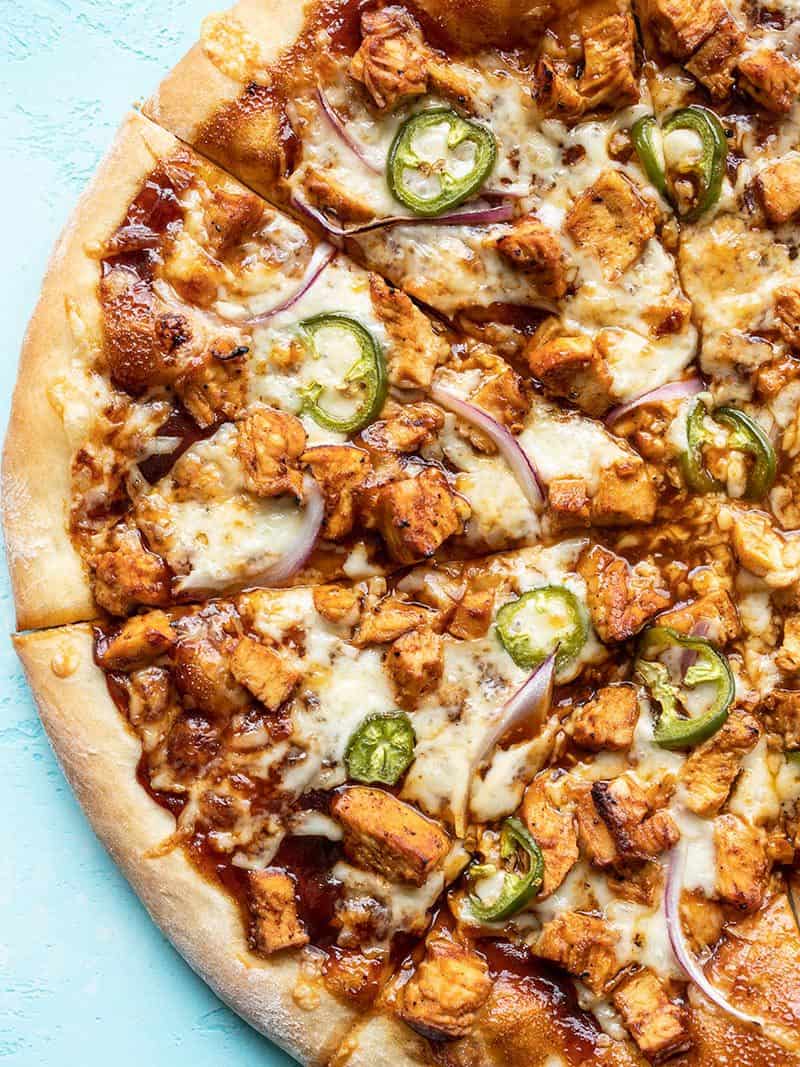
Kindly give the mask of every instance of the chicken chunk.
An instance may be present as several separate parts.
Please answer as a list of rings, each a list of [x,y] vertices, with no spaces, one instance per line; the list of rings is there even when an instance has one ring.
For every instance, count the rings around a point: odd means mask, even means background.
[[[492,416],[512,433],[517,434],[523,430],[532,404],[532,385],[496,356],[492,356],[478,361],[484,371],[482,384],[471,396],[471,402]],[[484,446],[473,441],[479,449],[486,450]]]
[[[663,585],[659,571],[651,562],[641,561],[633,567],[623,558],[596,544],[582,555],[577,567],[587,585],[587,601],[593,624],[602,640],[608,642],[623,641],[637,633],[656,613],[669,605],[670,597]]]
[[[167,604],[170,598],[171,576],[169,569],[162,558],[145,548],[138,530],[131,527],[121,526],[114,532],[111,549],[98,554],[95,561],[93,591],[97,604],[113,615],[125,615],[136,604],[155,606]]]
[[[776,663],[783,670],[790,673],[794,673],[800,670],[800,614],[795,613],[786,617],[784,624],[782,643],[776,654]]]
[[[460,944],[449,934],[442,932],[431,935],[427,940],[425,956],[409,980],[401,987],[398,998],[397,1013],[405,1022],[422,1035],[433,1040],[462,1038],[472,1029],[478,1013],[491,994],[492,984],[485,959],[474,951]]]
[[[321,489],[325,499],[325,516],[321,533],[324,538],[335,542],[344,538],[352,531],[355,522],[358,491],[362,488],[371,472],[371,463],[367,452],[349,445],[321,445],[306,450],[300,458],[302,463],[307,465]]]
[[[429,629],[416,629],[397,638],[386,654],[386,668],[393,683],[399,704],[405,708],[414,709],[425,695],[436,689],[444,671],[444,650],[442,637]]]
[[[387,366],[390,383],[400,388],[427,389],[430,385],[437,365],[445,361],[449,354],[449,346],[443,337],[434,332],[431,322],[416,306],[405,293],[389,287],[383,279],[374,274],[370,274],[370,292],[372,304],[388,335]]]
[[[428,51],[417,23],[404,8],[392,5],[378,10],[366,10],[361,17],[362,43],[352,59],[349,70],[351,77],[363,84],[377,107],[382,110],[392,108],[403,98],[420,95],[428,91]]]
[[[435,440],[444,425],[444,415],[440,408],[428,403],[408,404],[390,411],[388,416],[370,426],[363,435],[368,444],[379,449],[399,453],[412,453]]]
[[[621,862],[621,857],[611,832],[599,812],[593,799],[591,782],[581,782],[573,785],[571,790],[575,806],[575,812],[578,834],[578,841],[580,849],[594,866],[601,868],[607,868]]]
[[[471,513],[470,505],[453,490],[444,474],[436,468],[427,468],[419,476],[388,483],[365,495],[362,503],[365,525],[378,529],[392,558],[400,564],[410,564],[432,556],[448,538],[462,531]]]
[[[717,588],[680,608],[674,609],[659,616],[658,624],[666,626],[686,635],[702,632],[704,636],[721,646],[740,635],[741,629],[735,605],[725,589]]]
[[[375,871],[391,880],[421,886],[444,859],[450,849],[451,842],[441,826],[425,817],[415,808],[385,791],[355,785],[338,794],[331,805],[332,815],[343,825],[345,853],[354,864]]]
[[[751,52],[739,61],[738,67],[739,79],[739,88],[745,91],[760,105],[767,110],[779,114],[789,114],[800,91],[800,69],[781,53],[765,46]]]
[[[522,807],[522,818],[541,850],[544,858],[544,878],[539,898],[544,899],[556,890],[577,861],[579,855],[576,826],[572,813],[560,807],[553,795],[552,780],[549,772],[541,772],[525,790]]]
[[[244,686],[271,711],[275,711],[290,698],[302,676],[300,672],[292,666],[276,651],[248,637],[244,637],[238,643],[231,658],[231,672],[238,682]]]
[[[206,223],[207,247],[210,253],[218,258],[239,244],[247,235],[252,234],[264,217],[265,213],[265,204],[257,195],[234,187],[232,183],[227,187],[221,184],[209,189],[208,194],[203,203],[203,210]]]
[[[578,87],[587,108],[592,110],[601,106],[620,108],[635,103],[639,97],[636,73],[634,20],[629,12],[610,13],[599,20],[591,20],[583,33],[584,60],[583,71]]]
[[[192,713],[186,713],[179,716],[173,721],[166,739],[166,755],[167,761],[178,779],[195,777],[212,760],[218,755],[220,748],[220,728],[204,716]]]
[[[594,698],[576,709],[571,716],[567,728],[575,743],[593,751],[625,751],[630,748],[639,716],[639,703],[636,689],[627,683],[602,687]]]
[[[250,913],[250,946],[258,954],[267,956],[282,950],[303,946],[309,942],[309,938],[299,917],[293,877],[285,871],[271,868],[247,871],[248,901]]]
[[[654,519],[657,503],[657,493],[652,470],[637,457],[631,457],[618,461],[600,471],[598,488],[592,500],[592,521],[597,526],[624,526],[638,524],[649,524]]]
[[[686,932],[692,940],[695,950],[703,949],[716,943],[722,933],[724,922],[724,911],[719,902],[710,900],[702,890],[682,891],[680,905],[680,914],[682,923]]]
[[[640,14],[654,35],[659,47],[674,58],[683,59],[694,53],[715,30],[728,12],[722,0],[702,0],[689,6],[681,0],[640,0],[638,5]]]
[[[592,786],[592,795],[596,808],[608,827],[621,856],[626,859],[651,859],[668,850],[679,840],[680,832],[672,816],[662,807],[650,814],[650,804],[644,790],[629,775],[622,775],[611,781],[595,781]]]
[[[731,812],[716,817],[714,824],[714,837],[716,852],[717,877],[716,890],[720,899],[743,913],[751,913],[757,910],[763,899],[767,887],[769,864],[766,848],[766,834],[762,828],[754,826]]]
[[[592,338],[586,335],[558,337],[542,345],[537,345],[535,336],[525,349],[525,357],[532,373],[541,383],[547,395],[567,399],[589,415],[599,417],[609,410],[613,403],[611,377],[607,361]]]
[[[539,108],[546,117],[557,119],[564,122],[572,122],[581,117],[586,107],[586,102],[569,67],[564,64],[554,63],[550,58],[542,56],[535,67],[533,93]]]
[[[800,279],[796,279],[775,289],[773,296],[773,302],[777,328],[787,345],[794,349],[800,348]],[[797,211],[800,211],[800,157],[798,163]],[[780,370],[776,367],[776,374],[780,374]]]
[[[732,92],[737,61],[746,43],[745,35],[733,19],[726,14],[712,33],[685,64],[686,68],[708,91],[713,100],[718,101],[726,99]]]
[[[768,515],[760,511],[729,507],[720,509],[719,520],[720,529],[730,532],[734,552],[741,565],[763,579],[771,588],[785,588],[800,580],[800,538],[787,536],[776,529]]]
[[[476,587],[470,587],[459,600],[448,626],[448,632],[456,638],[470,640],[485,636],[493,619],[497,582],[484,580]]]
[[[212,717],[226,717],[248,705],[251,699],[244,687],[239,684],[232,674],[228,657],[208,638],[200,634],[180,638],[172,651],[173,675],[175,683],[187,706],[196,708]]]
[[[515,221],[507,232],[497,240],[497,248],[511,263],[528,273],[532,277],[540,294],[558,300],[567,293],[566,266],[563,251],[557,235],[540,221],[535,215],[529,214]]]
[[[647,243],[656,231],[652,213],[631,182],[616,170],[608,169],[576,200],[567,215],[564,226],[578,247],[594,256],[598,261],[605,276],[610,282],[616,280],[638,259]]]
[[[127,671],[146,666],[171,649],[176,641],[176,636],[170,624],[170,617],[164,611],[151,611],[146,614],[134,616],[98,643],[97,658],[99,664],[103,669],[113,671]]]
[[[318,613],[327,621],[333,623],[343,623],[347,625],[355,625],[358,619],[359,599],[357,592],[349,587],[329,585],[327,586],[316,586],[313,591],[314,606]]]
[[[389,595],[380,600],[373,606],[369,606],[363,613],[352,642],[359,647],[392,642],[409,632],[430,626],[435,614],[430,608],[404,600],[398,595]]]
[[[587,481],[579,477],[554,478],[548,485],[548,508],[558,529],[571,529],[575,527],[590,527],[592,520],[592,502]]]
[[[260,497],[268,498],[290,493],[299,501],[303,495],[303,478],[298,463],[306,445],[306,434],[301,421],[292,415],[263,406],[259,406],[238,423],[237,453],[244,472],[245,484],[249,491]]]
[[[307,165],[302,172],[302,188],[307,201],[324,215],[337,224],[357,224],[373,220],[375,213],[374,209],[350,183],[346,184],[334,178],[330,170],[319,170]]]
[[[246,406],[248,365],[245,358],[248,351],[246,346],[237,345],[234,340],[224,340],[211,349],[206,360],[176,380],[175,391],[199,427],[210,428],[221,419],[235,419]]]
[[[760,171],[755,184],[766,217],[772,224],[781,225],[789,221],[800,212],[800,153],[791,153]],[[787,293],[783,291],[788,288],[784,286],[776,290],[775,295],[776,308],[781,300],[791,308],[789,301],[794,297],[795,290],[792,286]]]
[[[596,994],[602,994],[621,967],[614,948],[620,936],[611,929],[603,918],[572,911],[562,914],[545,924],[531,951],[535,955],[554,962],[582,981]]]
[[[659,1058],[673,1055],[688,1048],[691,1043],[686,1016],[680,1006],[670,1001],[665,985],[651,969],[645,968],[624,978],[614,990],[613,1002],[623,1021],[640,1050],[648,1057]]]
[[[692,751],[682,768],[681,777],[684,786],[686,806],[698,815],[706,817],[716,814],[724,804],[740,768],[743,757],[754,748],[759,739],[761,731],[757,720],[743,709],[734,709],[721,729],[709,739]]]
[[[785,748],[789,750],[800,749],[800,690],[774,689],[765,699],[764,706],[767,716],[767,721],[770,728],[782,736]]]

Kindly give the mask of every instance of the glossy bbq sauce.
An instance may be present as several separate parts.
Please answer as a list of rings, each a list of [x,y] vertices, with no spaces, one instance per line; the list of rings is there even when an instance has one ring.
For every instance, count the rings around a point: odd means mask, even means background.
[[[547,1005],[549,1018],[553,1020],[563,1043],[563,1053],[572,1067],[578,1067],[594,1060],[601,1031],[593,1016],[580,1007],[571,981],[544,961],[532,956],[528,950],[502,941],[481,941],[480,950],[486,957],[492,979],[528,987],[529,993]]]

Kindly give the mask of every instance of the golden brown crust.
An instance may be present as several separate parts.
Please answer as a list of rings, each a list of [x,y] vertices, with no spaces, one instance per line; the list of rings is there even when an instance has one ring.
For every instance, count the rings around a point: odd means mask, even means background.
[[[136,778],[141,744],[127,728],[107,690],[105,678],[94,662],[91,628],[79,625],[16,636],[15,642],[51,743],[66,775],[94,829],[155,920],[182,956],[222,999],[251,1024],[305,1064],[326,1064],[341,1045],[355,1016],[353,1010],[333,998],[314,977],[313,958],[300,952],[282,954],[266,962],[249,951],[240,914],[232,898],[201,876],[178,847],[161,856],[151,854],[176,829],[173,817],[151,800]]]
[[[3,457],[3,522],[19,630],[53,626],[90,619],[97,614],[86,572],[68,533],[71,461],[87,420],[98,407],[89,386],[91,361],[101,342],[101,309],[97,293],[99,259],[95,252],[121,222],[144,177],[151,171],[155,162],[178,147],[174,137],[136,113],[127,115],[108,154],[78,204],[53,253],[38,302],[24,341]]]

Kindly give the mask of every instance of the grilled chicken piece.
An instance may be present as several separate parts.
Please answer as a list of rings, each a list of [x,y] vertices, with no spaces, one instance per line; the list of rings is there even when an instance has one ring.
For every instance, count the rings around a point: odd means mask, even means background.
[[[588,414],[597,417],[602,416],[613,404],[611,377],[607,361],[593,339],[586,335],[556,337],[542,345],[537,344],[536,337],[532,338],[525,350],[525,356],[532,373],[541,383],[547,395],[567,399]]]
[[[800,212],[800,153],[791,153],[759,171],[755,184],[764,212],[770,222],[777,225],[781,225],[789,221]],[[797,299],[795,286],[792,284],[776,288],[775,295],[776,310],[781,318],[780,307],[791,309]]]
[[[435,612],[424,606],[408,602],[398,594],[391,594],[380,599],[374,604],[368,604],[361,617],[358,628],[353,638],[353,643],[360,647],[372,644],[385,644],[393,641],[410,631],[427,627],[435,617]]]
[[[704,627],[703,636],[722,646],[739,635],[741,628],[735,606],[729,594],[724,589],[717,589],[680,608],[677,608],[659,616],[657,623],[688,635],[698,632],[697,628],[701,623]]]
[[[173,647],[177,638],[170,624],[170,617],[164,611],[152,611],[142,615],[135,616],[124,623],[115,631],[98,643],[97,661],[104,670],[119,671],[127,671],[142,667],[154,661]]]
[[[761,731],[758,721],[743,709],[734,709],[721,729],[705,742],[691,752],[681,770],[681,777],[685,791],[685,802],[688,808],[700,816],[706,817],[717,814],[727,799],[734,781],[739,772],[743,757],[754,748],[759,739]]]
[[[386,354],[388,376],[391,384],[400,388],[427,389],[431,384],[436,366],[448,359],[450,348],[445,338],[435,333],[430,319],[422,313],[405,293],[390,287],[379,275],[369,274],[370,292],[373,308],[383,324],[390,341]]]
[[[596,808],[608,827],[621,856],[625,859],[651,859],[668,850],[679,840],[680,832],[672,816],[663,807],[652,811],[649,799],[643,788],[629,775],[624,774],[610,781],[597,781],[593,783],[591,792]]]
[[[385,663],[386,669],[394,685],[399,705],[408,709],[414,709],[425,695],[436,689],[444,671],[444,650],[442,637],[428,627],[407,632],[396,640],[387,652]]]
[[[685,64],[687,70],[707,89],[713,100],[722,101],[730,96],[733,88],[737,63],[746,43],[745,35],[733,19],[726,15],[722,19],[714,31]]]
[[[656,230],[652,212],[630,181],[617,171],[609,169],[603,172],[593,185],[579,196],[567,214],[564,227],[579,248],[597,259],[606,278],[610,281],[618,279],[639,257]]]
[[[398,563],[411,564],[432,556],[448,538],[462,531],[471,513],[470,505],[452,489],[446,477],[440,470],[431,467],[424,470],[418,476],[395,481],[365,492],[362,496],[361,507],[365,525],[380,532],[390,555]]]
[[[312,474],[319,484],[325,498],[325,517],[322,529],[322,536],[333,541],[341,540],[352,531],[356,514],[356,497],[371,472],[370,458],[367,452],[349,445],[322,445],[306,450],[301,457],[301,462],[309,467]]]
[[[372,424],[364,434],[367,443],[382,450],[399,453],[413,453],[435,440],[444,426],[444,416],[440,408],[428,403],[419,403],[390,409],[383,419]]]
[[[635,41],[636,34],[633,16],[626,11],[609,14],[602,18],[589,21],[582,30],[584,55],[583,70],[578,86],[587,110],[593,110],[602,106],[621,108],[631,105],[640,99],[636,75]]]
[[[726,813],[715,818],[714,829],[717,872],[717,893],[720,899],[743,913],[752,913],[758,909],[766,892],[769,869],[769,862],[766,849],[766,835],[763,829],[752,825],[733,813]]]
[[[642,1052],[648,1057],[659,1058],[673,1055],[688,1048],[691,1043],[685,1012],[670,1000],[665,986],[655,973],[647,967],[624,978],[614,990],[613,1001],[632,1037]]]
[[[772,588],[785,588],[800,580],[800,538],[788,537],[776,529],[770,517],[763,512],[747,509],[728,507],[720,509],[719,520],[721,529],[731,531],[734,552],[741,565],[760,577]]]
[[[523,820],[542,851],[544,859],[544,878],[542,888],[539,894],[540,899],[547,897],[559,887],[578,859],[577,831],[572,813],[559,807],[553,796],[551,772],[541,772],[526,789],[521,810]]]
[[[627,683],[602,687],[593,699],[574,710],[567,725],[567,730],[577,744],[593,751],[625,751],[630,748],[639,716],[639,704],[637,690]]]
[[[542,295],[556,299],[562,298],[567,292],[566,266],[563,251],[558,236],[546,226],[532,213],[515,221],[507,232],[497,240],[497,248],[511,263],[530,274]]]
[[[602,994],[612,978],[618,973],[621,966],[614,949],[619,937],[601,917],[571,911],[560,915],[546,924],[531,950],[536,955],[556,963],[583,982],[595,993]]]
[[[749,94],[757,103],[768,111],[781,115],[786,115],[791,111],[800,90],[800,68],[779,52],[766,46],[751,52],[739,61],[738,67],[739,79],[739,88]]]
[[[267,956],[285,949],[299,947],[309,943],[309,938],[298,915],[294,878],[288,873],[278,869],[263,869],[247,871],[248,891],[248,902],[251,916],[250,927],[250,943],[253,950],[259,954]]]
[[[404,8],[392,5],[378,10],[368,10],[362,13],[361,20],[362,43],[352,59],[349,70],[351,77],[363,84],[377,107],[382,110],[392,108],[403,98],[420,95],[427,91],[429,53],[417,23]]]
[[[602,640],[608,642],[623,641],[637,633],[656,613],[670,605],[669,593],[662,588],[661,576],[655,565],[642,560],[633,567],[623,558],[596,544],[581,557],[577,568],[587,584],[587,601],[593,624]]]
[[[238,433],[236,449],[244,472],[245,485],[249,491],[261,497],[267,498],[289,494],[301,501],[303,494],[302,487],[303,479],[298,463],[306,445],[306,434],[301,421],[292,415],[263,406],[258,406],[237,424]]]
[[[660,48],[665,52],[677,59],[685,59],[698,49],[717,28],[727,14],[727,10],[722,0],[702,0],[690,6],[679,0],[639,0],[637,5],[639,14],[653,33]]]
[[[331,807],[332,815],[343,825],[345,853],[354,864],[373,870],[391,880],[421,886],[444,859],[450,849],[451,841],[441,826],[422,815],[417,809],[382,790],[358,786],[348,788],[336,796]]]
[[[145,548],[139,530],[121,523],[113,533],[109,550],[99,553],[94,562],[94,575],[93,592],[98,604],[113,615],[125,615],[136,604],[155,606],[169,604],[171,580],[170,571],[163,559]]]
[[[416,1031],[433,1040],[453,1039],[465,1036],[472,1029],[478,1013],[491,994],[492,984],[485,959],[459,942],[442,930],[428,937],[424,957],[410,979],[400,988],[396,1010],[398,1015]]]
[[[300,672],[290,665],[280,653],[248,637],[244,637],[238,643],[231,658],[231,671],[236,680],[244,686],[271,711],[275,711],[290,698],[302,676]]]

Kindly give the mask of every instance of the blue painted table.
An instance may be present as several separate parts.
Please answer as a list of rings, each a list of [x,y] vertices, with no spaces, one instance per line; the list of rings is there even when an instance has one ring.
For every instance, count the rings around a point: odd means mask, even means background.
[[[186,966],[160,934],[89,829],[54,760],[7,637],[13,626],[12,602],[4,569],[0,581],[0,806],[4,828],[0,884],[0,1062],[33,1067],[175,1067],[218,1067],[222,1062],[288,1066],[291,1061],[229,1012]],[[148,94],[195,38],[203,15],[221,4],[207,0],[0,0],[0,150],[4,242],[13,254],[5,257],[0,293],[5,355],[0,368],[0,421],[4,430],[24,327],[33,308],[49,252],[80,191],[107,147],[127,106]]]

